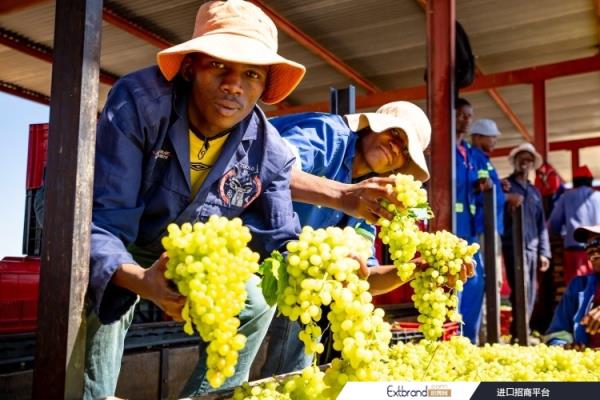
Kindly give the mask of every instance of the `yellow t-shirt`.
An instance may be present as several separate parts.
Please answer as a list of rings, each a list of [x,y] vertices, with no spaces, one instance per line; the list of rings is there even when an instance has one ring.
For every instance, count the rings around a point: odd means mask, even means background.
[[[199,190],[211,169],[217,160],[220,153],[228,137],[229,131],[217,137],[204,140],[200,138],[191,130],[189,131],[190,155],[190,172],[192,195],[195,196]]]

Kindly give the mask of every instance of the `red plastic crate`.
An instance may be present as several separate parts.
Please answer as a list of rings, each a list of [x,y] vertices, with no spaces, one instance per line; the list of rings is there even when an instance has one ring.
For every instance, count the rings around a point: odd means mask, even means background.
[[[414,322],[396,321],[392,326],[392,343],[395,344],[399,342],[409,342],[418,341],[424,338],[424,335],[419,331],[420,323]],[[442,336],[440,339],[444,341],[450,340],[451,337],[459,335],[459,322],[448,322],[443,325],[443,331]]]
[[[46,164],[47,156],[48,132],[48,126],[47,122],[42,124],[31,124],[29,130],[28,156],[27,165],[26,189],[37,189],[42,185],[43,181],[44,169]]]
[[[29,332],[37,330],[37,312],[39,285],[40,260],[36,257],[6,257],[0,261],[0,334]]]

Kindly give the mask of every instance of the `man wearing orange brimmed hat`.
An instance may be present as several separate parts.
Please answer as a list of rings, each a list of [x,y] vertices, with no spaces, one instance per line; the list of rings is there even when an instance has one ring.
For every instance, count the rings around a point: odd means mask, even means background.
[[[531,143],[523,143],[511,150],[508,159],[513,167],[513,173],[506,179],[510,187],[506,195],[507,200],[504,215],[504,233],[502,237],[502,248],[509,284],[512,289],[510,299],[513,309],[517,306],[515,294],[515,275],[512,224],[513,198],[517,198],[524,211],[523,228],[523,244],[525,256],[524,263],[526,285],[527,289],[526,298],[526,305],[527,317],[530,318],[533,311],[537,289],[537,271],[545,272],[550,266],[549,262],[551,255],[549,241],[541,195],[538,190],[529,180],[529,175],[532,170],[539,168],[542,164],[542,158]],[[516,338],[516,323],[514,318],[511,327],[512,338]]]
[[[264,257],[298,236],[299,222],[292,208],[289,181],[294,158],[256,103],[259,99],[268,104],[279,102],[292,92],[304,75],[304,67],[277,54],[277,31],[273,22],[254,4],[240,0],[206,2],[199,8],[191,40],[160,52],[155,66],[131,73],[118,81],[111,91],[99,121],[97,135],[89,291],[88,346],[86,354],[85,398],[103,398],[114,394],[122,358],[124,339],[131,321],[136,302],[140,297],[156,304],[168,315],[179,321],[185,300],[164,277],[166,258],[161,242],[169,223],[204,222],[212,215],[241,218],[253,235],[251,247]],[[227,372],[206,377],[206,352],[202,349],[199,362],[185,390],[185,395],[204,393],[215,386],[228,387],[238,385],[247,379],[250,366],[272,318],[273,309],[267,306],[254,277],[248,282],[246,306],[239,316],[241,323],[239,331],[247,337],[247,343],[240,353],[233,377]]]
[[[574,232],[579,226],[587,226],[600,224],[600,193],[592,189],[593,176],[587,165],[577,167],[573,174],[573,189],[567,191],[559,198],[554,207],[549,218],[548,225],[550,232],[557,235],[562,234],[564,241],[563,263],[564,267],[563,278],[566,286],[573,277],[587,274],[593,269],[585,251],[584,243],[575,239]]]

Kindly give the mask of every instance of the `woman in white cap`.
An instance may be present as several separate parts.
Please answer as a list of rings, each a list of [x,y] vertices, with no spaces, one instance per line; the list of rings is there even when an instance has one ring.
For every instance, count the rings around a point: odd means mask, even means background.
[[[600,348],[600,225],[584,226],[577,228],[574,232],[574,239],[585,244],[585,249],[594,270],[586,275],[574,277],[567,287],[555,312],[551,323],[544,338],[546,343],[550,345],[558,345],[579,350],[589,347],[594,348]]]
[[[523,226],[525,258],[524,263],[525,277],[527,290],[526,297],[526,311],[528,320],[531,316],[536,297],[537,285],[537,273],[538,269],[543,272],[548,269],[551,255],[549,242],[541,196],[539,192],[531,183],[528,178],[530,172],[538,168],[542,163],[542,159],[531,143],[524,143],[511,150],[508,158],[514,169],[513,173],[507,178],[510,188],[507,193],[507,199],[509,195],[520,196],[524,210]],[[515,289],[515,278],[512,224],[513,220],[512,213],[512,206],[507,202],[504,217],[504,233],[502,237],[502,247],[508,281],[512,289],[510,298],[513,309],[522,305],[516,305]],[[514,318],[511,327],[512,338],[516,338],[516,326]]]
[[[85,375],[85,398],[103,398],[114,394],[122,357],[124,341],[138,297],[150,300],[175,319],[180,319],[185,298],[170,286],[164,275],[166,260],[161,242],[168,224],[201,221],[214,214],[231,218],[239,216],[250,229],[253,235],[252,248],[264,256],[297,236],[300,226],[292,208],[289,181],[294,158],[256,104],[259,99],[268,104],[280,102],[298,85],[305,72],[304,67],[277,54],[277,31],[273,22],[257,6],[242,0],[205,2],[198,11],[192,39],[160,52],[155,66],[131,73],[118,81],[112,89],[100,118],[97,133],[89,293],[88,341]],[[247,305],[240,315],[240,330],[247,338],[247,345],[240,351],[235,373],[222,387],[239,385],[248,378],[249,369],[273,315],[273,309],[267,306],[254,278],[247,285]],[[206,375],[206,352],[201,348],[199,364],[194,370],[184,395],[197,394],[210,390]],[[219,385],[229,376],[211,375],[211,383]]]

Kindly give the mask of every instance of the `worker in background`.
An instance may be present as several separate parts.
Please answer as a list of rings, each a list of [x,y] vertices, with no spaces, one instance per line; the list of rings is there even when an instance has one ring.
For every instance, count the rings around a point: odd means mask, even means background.
[[[525,255],[524,262],[526,293],[526,315],[530,320],[535,302],[537,287],[537,271],[545,272],[549,267],[551,254],[543,207],[540,193],[529,180],[529,173],[542,165],[542,158],[531,143],[524,143],[511,150],[508,160],[513,167],[513,173],[506,179],[509,185],[504,213],[504,233],[502,237],[502,247],[507,276],[511,290],[510,300],[513,310],[521,305],[516,304],[515,287],[515,275],[513,237],[513,215],[514,203],[524,208],[523,213],[524,251]],[[511,326],[512,339],[516,338],[516,325],[514,317]]]
[[[572,349],[581,350],[587,347],[594,348],[600,348],[600,225],[593,226],[581,226],[573,231],[573,240],[583,243],[593,270],[587,274],[574,277],[567,287],[556,309],[551,323],[544,338],[545,342],[550,345],[559,345]]]
[[[600,193],[592,189],[593,176],[586,164],[577,168],[573,174],[573,188],[565,192],[557,201],[549,218],[548,227],[551,234],[562,235],[564,244],[563,259],[564,282],[566,286],[573,277],[588,274],[593,270],[585,249],[585,243],[578,242],[574,237],[574,231],[581,226],[587,226],[600,224]]]
[[[476,224],[477,203],[476,201],[478,193],[484,188],[483,183],[479,178],[483,172],[487,172],[487,164],[482,152],[474,148],[465,140],[470,130],[474,115],[473,107],[466,99],[458,98],[455,103],[456,119],[456,186],[455,209],[457,235],[469,243],[478,243]],[[464,324],[463,329],[463,335],[469,338],[472,343],[476,343],[479,335],[481,320],[485,281],[483,264],[481,259],[480,252],[476,252],[474,259],[476,263],[475,275],[465,283],[461,297],[460,308]],[[489,180],[484,180],[489,184]]]
[[[502,184],[496,169],[492,163],[489,156],[494,149],[498,138],[501,134],[495,122],[490,119],[478,119],[472,125],[470,131],[470,140],[474,152],[480,152],[479,157],[484,161],[484,168],[478,171],[478,175],[480,183],[479,187],[480,191],[476,195],[476,212],[475,219],[476,231],[481,247],[480,251],[482,255],[482,259],[485,259],[485,216],[488,210],[484,210],[484,192],[491,189],[492,183],[496,197],[496,206],[495,211],[496,215],[496,233],[493,240],[496,240],[496,266],[497,290],[500,291],[502,284],[502,266],[501,235],[504,229],[504,223],[503,218],[505,198]],[[486,317],[485,297],[482,307],[482,318],[480,334],[480,342],[486,342]]]

